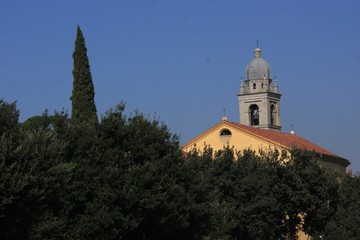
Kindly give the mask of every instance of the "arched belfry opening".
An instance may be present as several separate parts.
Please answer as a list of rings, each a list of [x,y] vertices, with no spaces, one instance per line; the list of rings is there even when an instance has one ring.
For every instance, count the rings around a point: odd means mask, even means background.
[[[257,47],[254,52],[254,57],[248,64],[245,73],[245,79],[241,81],[238,97],[240,114],[240,123],[248,126],[252,126],[257,128],[277,130],[281,130],[280,119],[280,101],[281,95],[278,90],[278,85],[277,81],[273,82],[272,78],[270,65],[262,57],[261,49]]]
[[[249,109],[250,119],[250,123],[252,126],[256,126],[259,125],[260,120],[259,113],[259,107],[255,104],[251,104],[253,105],[250,105]]]
[[[276,122],[276,117],[274,113],[275,113],[275,108],[274,104],[271,104],[270,109],[270,124],[272,125],[276,125],[275,120]]]

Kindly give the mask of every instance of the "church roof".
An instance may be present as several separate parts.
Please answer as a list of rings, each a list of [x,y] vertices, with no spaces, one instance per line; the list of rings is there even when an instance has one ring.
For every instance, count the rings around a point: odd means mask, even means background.
[[[240,124],[233,122],[229,122],[227,123],[235,128],[242,130],[254,135],[256,135],[260,137],[275,143],[286,147],[287,148],[296,148],[314,152],[331,156],[339,158],[337,155],[299,136],[295,134],[290,133],[286,133],[278,131],[261,129],[256,128]]]

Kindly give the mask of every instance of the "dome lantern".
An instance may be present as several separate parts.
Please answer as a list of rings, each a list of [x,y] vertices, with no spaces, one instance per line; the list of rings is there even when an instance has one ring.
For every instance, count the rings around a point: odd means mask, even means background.
[[[261,49],[260,48],[256,48],[254,51],[254,57],[257,58],[261,58]]]

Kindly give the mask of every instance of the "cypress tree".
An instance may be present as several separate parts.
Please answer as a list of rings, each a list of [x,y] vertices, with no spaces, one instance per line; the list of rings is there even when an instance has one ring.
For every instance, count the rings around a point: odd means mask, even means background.
[[[73,124],[78,125],[83,124],[96,125],[98,122],[96,107],[94,99],[95,94],[94,87],[91,74],[89,60],[87,54],[87,49],[85,44],[85,40],[82,32],[79,26],[77,26],[77,35],[75,43],[75,49],[73,55],[74,64],[73,73],[73,89],[71,98],[72,104],[72,120]]]

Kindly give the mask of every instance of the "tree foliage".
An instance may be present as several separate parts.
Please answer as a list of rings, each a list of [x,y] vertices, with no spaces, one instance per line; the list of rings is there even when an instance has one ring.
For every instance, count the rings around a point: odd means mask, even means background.
[[[296,239],[299,229],[315,237],[329,232],[342,238],[353,239],[357,236],[357,220],[359,213],[357,204],[359,178],[342,178],[317,165],[311,152],[295,151],[290,155],[275,151],[264,151],[257,153],[248,149],[238,153],[229,147],[215,153],[208,145],[200,152],[195,149],[185,155],[181,152],[177,135],[172,135],[165,124],[138,113],[128,117],[124,114],[124,105],[122,103],[107,111],[96,128],[87,125],[79,127],[70,123],[65,112],[49,115],[47,111],[40,117],[31,118],[19,126],[17,121],[13,122],[0,139],[0,169],[2,173],[0,180],[0,234],[8,239],[203,239]],[[8,105],[1,108],[0,117],[17,119],[18,113],[15,106],[10,112]]]
[[[0,136],[4,134],[4,133],[17,127],[18,125],[19,116],[19,112],[16,107],[16,102],[10,103],[8,103],[2,99],[0,99]]]
[[[44,213],[60,207],[59,200],[62,192],[62,188],[66,185],[66,176],[71,170],[71,163],[67,163],[64,158],[65,144],[57,138],[54,132],[46,130],[42,130],[35,133],[24,132],[20,131],[13,132],[11,136],[7,137],[3,135],[0,139],[0,172],[1,170],[0,185],[1,198],[0,205],[0,230],[1,234],[4,239],[29,239],[31,228],[35,226]]]
[[[49,114],[48,110],[45,110],[41,116],[34,116],[29,118],[21,124],[21,128],[25,131],[35,132],[40,131],[47,129],[53,129],[57,132],[64,132],[67,127],[69,124],[68,114],[64,111],[59,112],[55,111],[53,115],[49,115]]]
[[[90,68],[89,60],[87,54],[87,50],[84,37],[82,32],[79,26],[77,28],[77,34],[75,44],[75,49],[73,55],[74,64],[73,71],[73,89],[71,98],[72,104],[72,120],[73,124],[77,125],[82,124],[87,124],[93,126],[97,124],[98,122],[96,107],[94,97],[95,95],[94,86],[91,73]]]
[[[317,236],[322,236],[323,239],[335,240],[336,239],[345,239],[354,240],[359,238],[360,234],[359,221],[360,223],[360,190],[360,179],[359,175],[352,176],[348,175],[345,177],[338,180],[340,181],[339,198],[336,207],[336,211],[334,215],[327,223],[324,230],[316,233]]]

